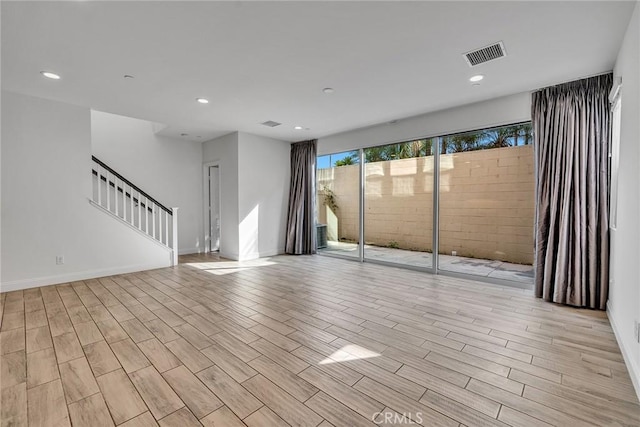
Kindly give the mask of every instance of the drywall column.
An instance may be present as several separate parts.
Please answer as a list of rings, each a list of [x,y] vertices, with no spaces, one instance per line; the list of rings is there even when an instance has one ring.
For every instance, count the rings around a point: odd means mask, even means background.
[[[238,131],[203,143],[203,164],[215,162],[219,165],[220,189],[220,255],[226,258],[237,260],[239,256],[239,222],[238,207],[239,195],[238,172]],[[207,226],[202,228],[206,230]],[[204,243],[204,234],[202,239]]]
[[[634,328],[634,322],[640,321],[640,286],[638,286],[640,249],[640,124],[638,120],[640,116],[640,6],[637,2],[615,65],[614,78],[622,77],[621,102],[620,154],[618,184],[617,228],[611,231],[611,240],[610,291],[608,305],[608,313],[637,392],[640,397],[640,344]]]

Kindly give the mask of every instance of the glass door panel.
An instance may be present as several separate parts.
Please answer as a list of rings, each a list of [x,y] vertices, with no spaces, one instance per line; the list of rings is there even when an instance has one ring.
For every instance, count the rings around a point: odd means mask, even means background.
[[[317,198],[316,203],[317,215],[318,251],[343,256],[359,258],[359,194],[360,188],[359,179],[360,169],[358,151],[332,154],[318,157],[317,162]]]
[[[433,194],[434,158],[431,151],[437,139],[421,139],[412,141],[364,149],[365,165],[364,242],[364,255],[365,259],[432,269],[433,219]]]
[[[441,139],[439,171],[439,249],[438,270],[527,283],[532,283],[533,277],[534,164],[530,122],[514,125],[447,136]]]

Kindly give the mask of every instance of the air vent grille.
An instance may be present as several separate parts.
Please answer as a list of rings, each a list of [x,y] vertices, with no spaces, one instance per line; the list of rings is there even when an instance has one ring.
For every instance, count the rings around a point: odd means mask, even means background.
[[[269,120],[262,123],[261,124],[265,126],[272,127],[276,127],[280,125],[281,125],[281,123]]]
[[[464,58],[471,67],[494,60],[501,58],[506,56],[506,51],[502,42],[497,42],[497,43],[472,51],[463,54]]]

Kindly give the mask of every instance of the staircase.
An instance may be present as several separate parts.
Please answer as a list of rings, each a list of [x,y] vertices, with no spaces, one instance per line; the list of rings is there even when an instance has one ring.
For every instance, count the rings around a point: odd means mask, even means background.
[[[92,156],[93,196],[91,203],[95,206],[116,218],[171,251],[172,266],[178,264],[178,246],[177,207],[169,208],[159,202],[94,156]]]

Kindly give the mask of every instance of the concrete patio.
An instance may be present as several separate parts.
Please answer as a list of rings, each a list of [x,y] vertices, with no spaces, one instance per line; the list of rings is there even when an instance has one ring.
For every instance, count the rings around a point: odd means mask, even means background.
[[[515,264],[496,260],[489,260],[439,254],[439,270],[513,281],[521,283],[533,284],[534,274],[532,265]],[[413,266],[432,268],[432,254],[428,252],[413,251],[384,247],[365,245],[365,257],[369,259]],[[318,251],[353,257],[358,257],[358,245],[354,243],[329,241],[327,247]]]

